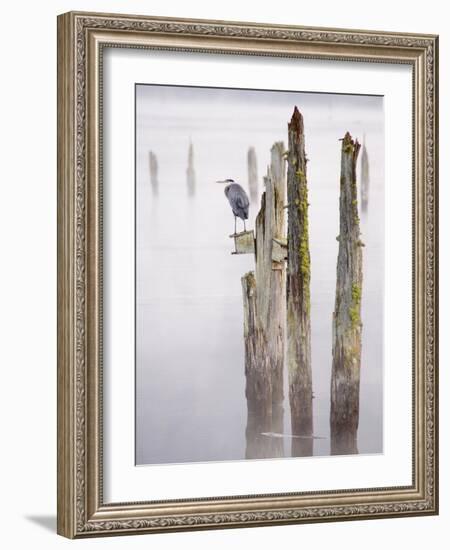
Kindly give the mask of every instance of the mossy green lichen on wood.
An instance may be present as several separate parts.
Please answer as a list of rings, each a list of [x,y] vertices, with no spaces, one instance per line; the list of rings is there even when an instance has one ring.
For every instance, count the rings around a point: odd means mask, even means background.
[[[352,198],[353,196],[351,203],[352,208],[353,220],[354,224],[358,226],[359,227],[360,220],[359,215],[358,209],[357,190],[356,181],[355,179],[352,183]]]
[[[305,173],[301,170],[297,170],[296,173],[297,178],[298,178],[301,184],[306,183],[306,177]]]
[[[362,291],[361,290],[361,286],[360,286],[355,283],[353,283],[352,286],[352,299],[354,303],[360,304],[361,300]]]
[[[344,145],[344,153],[353,153],[353,145],[350,143]]]
[[[248,271],[242,278],[246,283],[248,289],[252,291],[256,289],[256,282],[255,275],[253,271]]]
[[[305,300],[306,310],[309,315],[310,308],[310,271],[311,267],[310,262],[309,237],[309,228],[308,209],[309,205],[308,200],[308,191],[305,173],[297,170],[296,175],[299,181],[299,198],[295,201],[299,211],[301,223],[300,240],[299,252],[300,260],[300,270],[302,277],[302,281],[303,295]]]
[[[352,300],[351,305],[349,308],[349,316],[351,324],[351,328],[354,329],[361,325],[360,312],[360,307],[362,294],[362,290],[360,286],[353,282],[352,287]]]
[[[349,309],[349,315],[352,329],[356,329],[361,323],[360,319],[359,308],[356,306],[352,305]]]
[[[346,133],[342,141],[343,141],[343,149],[344,153],[348,154],[351,153],[353,154],[355,150],[355,142],[353,141],[351,136],[349,132],[346,132]]]

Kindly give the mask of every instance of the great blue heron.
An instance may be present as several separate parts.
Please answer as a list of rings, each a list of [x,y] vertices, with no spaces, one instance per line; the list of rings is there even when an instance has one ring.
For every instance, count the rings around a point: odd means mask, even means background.
[[[246,227],[245,220],[248,219],[249,209],[249,199],[244,189],[232,179],[225,179],[216,183],[227,183],[224,192],[231,206],[235,220],[235,225],[234,234],[236,234],[236,220],[238,216],[244,223],[244,231],[246,231]]]

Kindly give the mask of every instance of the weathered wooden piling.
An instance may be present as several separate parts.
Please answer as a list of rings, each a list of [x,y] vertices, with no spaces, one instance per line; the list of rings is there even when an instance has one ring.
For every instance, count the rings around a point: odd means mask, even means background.
[[[257,306],[257,288],[255,274],[252,270],[241,278],[244,302],[244,331],[245,353],[245,366],[246,386],[245,391],[247,403],[246,450],[246,458],[252,459],[270,457],[271,453],[270,441],[261,434],[272,431],[272,425],[271,372],[267,357],[261,352],[266,349],[266,339],[260,323]]]
[[[189,145],[188,156],[188,164],[186,172],[187,179],[188,195],[191,196],[195,195],[196,183],[196,178],[194,164],[194,149],[191,141]]]
[[[275,248],[278,253],[275,260],[273,257],[275,238],[282,243],[285,223],[284,203],[286,184],[283,155],[284,147],[282,143],[275,143],[271,151],[271,163],[265,178],[265,190],[261,199],[261,206],[255,222],[255,272],[247,273],[242,279],[244,302],[244,333],[246,356],[245,366],[246,380],[246,393],[248,408],[247,441],[247,458],[258,458],[270,456],[281,456],[283,452],[283,443],[281,438],[267,438],[262,432],[283,432],[283,378],[285,315],[285,262],[278,251],[281,245],[277,244]]]
[[[272,391],[272,415],[274,431],[283,431],[283,368],[284,364],[286,301],[285,259],[279,257],[280,243],[284,237],[285,231],[285,213],[286,179],[284,153],[284,143],[276,142],[271,149],[271,163],[267,175],[264,179],[265,189],[262,206],[255,223],[256,233],[256,280],[260,290],[258,294],[258,309],[267,337],[267,353],[271,369]]]
[[[357,140],[353,141],[348,131],[342,141],[340,187],[340,232],[338,237],[339,245],[337,268],[335,307],[333,315],[333,337],[330,422],[331,440],[331,454],[350,454],[357,453],[357,434],[359,418],[359,401],[362,327],[361,318],[361,305],[363,274],[362,269],[362,247],[358,209],[356,174],[356,163],[360,147]]]
[[[150,180],[151,188],[154,195],[158,195],[158,189],[159,185],[158,180],[158,164],[156,155],[153,151],[149,151],[149,162]]]
[[[251,146],[253,147],[249,147],[247,155],[248,177],[248,182],[250,197],[251,202],[256,203],[259,197],[258,188],[257,162],[255,147]]]
[[[370,179],[369,172],[369,160],[364,138],[361,153],[361,176],[360,180],[361,184],[361,208],[362,212],[366,212],[368,208]]]
[[[288,167],[287,176],[288,224],[287,238],[288,244],[287,279],[287,362],[289,377],[289,395],[291,414],[292,434],[306,437],[292,439],[292,456],[309,456],[313,454],[313,407],[311,359],[310,292],[310,284],[311,272],[310,265],[307,176],[303,117],[296,106],[288,128],[289,148],[287,154]]]

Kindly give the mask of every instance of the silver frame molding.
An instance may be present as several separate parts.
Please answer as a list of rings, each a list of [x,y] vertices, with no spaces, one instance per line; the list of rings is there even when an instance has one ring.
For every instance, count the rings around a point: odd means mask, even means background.
[[[230,22],[71,12],[58,16],[58,516],[57,529],[59,534],[72,538],[95,536],[311,522],[438,514],[438,165],[438,36]],[[413,69],[413,118],[414,136],[412,197],[413,313],[413,460],[412,485],[405,487],[222,497],[189,500],[151,501],[135,503],[104,503],[102,492],[102,88],[102,51],[105,46],[254,55],[410,64]]]

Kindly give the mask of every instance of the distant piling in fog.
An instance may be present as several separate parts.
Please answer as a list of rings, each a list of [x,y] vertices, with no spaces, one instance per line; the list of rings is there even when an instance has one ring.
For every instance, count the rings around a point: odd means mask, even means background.
[[[284,147],[283,143],[275,143],[271,150],[271,163],[265,178],[265,191],[261,198],[261,206],[255,222],[255,271],[247,273],[241,280],[244,300],[244,330],[245,352],[246,393],[248,409],[248,417],[246,435],[247,443],[246,458],[258,458],[283,456],[283,439],[261,434],[274,432],[279,434],[283,432],[283,378],[285,323],[285,265],[286,251],[284,235],[285,214],[284,209],[284,199],[286,191],[285,162],[283,158]]]
[[[360,179],[361,197],[361,208],[362,212],[367,212],[368,208],[369,198],[369,188],[370,184],[369,167],[369,160],[364,137],[361,152],[361,175]]]
[[[292,456],[311,456],[313,452],[313,407],[311,355],[310,288],[311,269],[310,264],[309,231],[308,210],[309,210],[304,128],[303,118],[296,106],[288,128],[289,148],[287,154],[288,167],[287,174],[288,230],[287,238],[288,246],[287,281],[287,361],[289,377],[289,397],[291,413],[292,434],[303,437],[292,439]]]
[[[333,337],[330,421],[331,441],[331,454],[354,454],[358,452],[357,443],[357,434],[359,419],[359,405],[362,327],[361,318],[361,305],[363,276],[362,267],[362,244],[361,240],[356,177],[356,164],[360,146],[357,140],[353,141],[348,131],[342,141],[340,185],[340,232],[338,237],[339,245],[337,268],[335,307],[333,315]]]
[[[158,163],[156,155],[153,151],[149,151],[149,161],[150,183],[153,195],[158,195],[159,188],[158,175]]]
[[[187,180],[188,196],[194,196],[196,191],[196,177],[194,165],[194,148],[192,142],[190,142],[188,152],[188,163],[186,173]]]
[[[254,146],[249,147],[247,155],[248,177],[248,184],[251,202],[256,203],[259,198],[258,184],[257,163],[256,152]]]

